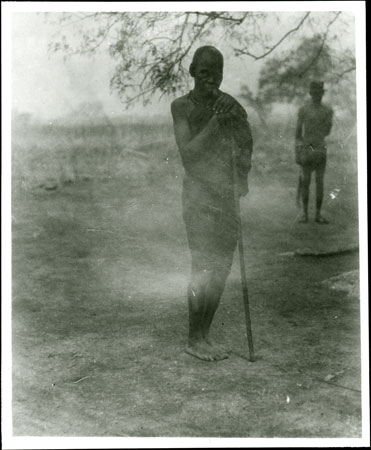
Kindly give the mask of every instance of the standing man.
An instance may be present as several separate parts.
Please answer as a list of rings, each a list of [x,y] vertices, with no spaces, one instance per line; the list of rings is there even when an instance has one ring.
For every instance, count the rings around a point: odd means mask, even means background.
[[[321,214],[321,209],[323,200],[324,182],[324,176],[326,164],[327,151],[325,141],[325,137],[329,135],[332,127],[333,112],[332,107],[322,104],[322,98],[324,94],[323,82],[317,81],[313,81],[310,85],[310,90],[311,102],[305,105],[299,109],[296,131],[296,143],[295,147],[296,161],[301,167],[301,172],[299,180],[299,196],[301,192],[303,207],[303,215],[299,223],[308,223],[308,215],[309,191],[312,171],[315,171],[316,177],[316,209],[315,222],[322,224],[327,224],[328,222]]]
[[[231,145],[235,145],[237,156],[238,188],[240,196],[244,196],[248,193],[247,175],[251,167],[252,139],[246,112],[240,104],[231,96],[219,90],[223,77],[223,55],[213,46],[205,46],[196,49],[189,71],[194,80],[194,88],[187,94],[174,100],[171,106],[176,141],[185,171],[182,199],[183,213],[192,260],[191,278],[188,289],[189,321],[189,334],[186,352],[202,360],[213,361],[228,358],[228,353],[211,341],[209,334],[212,321],[219,304],[231,267],[238,236],[238,230],[233,191],[233,173]]]

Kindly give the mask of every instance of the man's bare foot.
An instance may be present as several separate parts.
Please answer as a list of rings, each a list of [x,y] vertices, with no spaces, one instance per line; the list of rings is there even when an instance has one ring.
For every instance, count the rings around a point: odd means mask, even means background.
[[[329,224],[329,221],[326,219],[321,215],[316,215],[315,222],[321,224]]]
[[[185,347],[185,352],[199,359],[206,361],[216,361],[228,358],[228,354],[225,353],[207,343],[206,341],[202,340],[203,341],[198,341],[190,343]]]
[[[205,336],[205,341],[212,347],[216,349],[217,352],[222,355],[226,355],[227,358],[231,351],[221,344],[220,344],[213,339],[208,336],[206,338]]]

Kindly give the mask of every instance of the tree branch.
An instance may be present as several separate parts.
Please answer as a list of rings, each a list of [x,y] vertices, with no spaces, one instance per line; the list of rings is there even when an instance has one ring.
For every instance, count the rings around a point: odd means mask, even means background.
[[[243,23],[249,13],[247,12],[240,18],[238,19],[229,15],[227,16],[223,15],[223,13],[211,12],[195,12],[193,13],[199,16],[201,15],[209,17],[212,20],[218,19],[237,23],[239,25]]]
[[[296,27],[290,30],[278,41],[264,53],[258,56],[251,53],[245,50],[241,49],[234,49],[235,53],[236,56],[245,55],[254,58],[254,60],[258,60],[262,59],[274,51],[283,41],[287,39],[288,36],[297,31],[298,31],[310,14],[310,12],[307,12],[302,18]]]
[[[353,66],[346,69],[342,72],[340,74],[336,74],[336,82],[338,83],[346,74],[356,70],[356,66]]]
[[[332,25],[337,19],[341,12],[337,12],[334,17],[327,25],[326,30],[324,34],[322,39],[321,44],[316,54],[306,68],[297,75],[300,79],[312,66],[318,59],[320,55],[323,50],[330,28]]]

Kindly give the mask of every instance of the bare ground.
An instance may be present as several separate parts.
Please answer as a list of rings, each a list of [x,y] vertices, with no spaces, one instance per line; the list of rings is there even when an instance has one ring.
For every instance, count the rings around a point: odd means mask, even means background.
[[[228,345],[234,350],[229,359],[214,363],[200,361],[184,353],[187,330],[186,286],[190,262],[180,208],[180,180],[176,175],[171,186],[116,179],[89,179],[51,190],[13,187],[13,418],[15,435],[47,436],[166,436],[279,437],[361,437],[359,299],[347,296],[347,291],[332,289],[321,281],[359,267],[357,252],[328,257],[290,256],[298,248],[326,249],[337,245],[357,245],[357,216],[342,204],[328,201],[325,206],[332,224],[324,227],[313,223],[303,225],[296,223],[295,190],[263,179],[253,180],[250,194],[242,202],[246,256],[254,340],[257,356],[255,364],[248,361],[238,264],[234,264],[213,328],[215,339]]]

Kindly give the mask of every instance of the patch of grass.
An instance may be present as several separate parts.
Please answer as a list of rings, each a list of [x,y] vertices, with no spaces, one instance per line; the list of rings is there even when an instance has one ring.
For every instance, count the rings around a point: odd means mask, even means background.
[[[180,200],[182,169],[170,125],[119,127],[83,128],[53,124],[47,129],[33,125],[13,133],[13,265],[13,422],[15,435],[94,436],[172,436],[335,437],[360,435],[360,400],[356,391],[330,385],[322,381],[328,374],[339,374],[339,386],[357,387],[354,381],[359,374],[359,303],[344,300],[345,294],[332,291],[320,284],[322,280],[356,268],[359,260],[352,254],[327,258],[287,258],[279,254],[313,242],[323,245],[354,236],[354,218],[342,208],[347,201],[354,208],[356,191],[343,188],[337,198],[336,221],[324,229],[310,223],[305,229],[292,222],[296,212],[291,190],[298,169],[292,164],[282,165],[274,153],[276,127],[267,138],[256,138],[250,194],[242,203],[247,268],[255,345],[259,360],[252,365],[238,355],[247,351],[238,263],[236,259],[213,325],[213,334],[236,351],[228,360],[213,364],[204,363],[182,352],[187,334],[187,306],[186,293],[190,262]],[[278,147],[289,162],[292,141],[289,131]],[[342,175],[347,174],[348,166],[340,158],[335,170]],[[54,190],[38,188],[49,179],[57,184]],[[262,172],[260,161],[279,169]],[[330,169],[330,182],[338,181]]]

